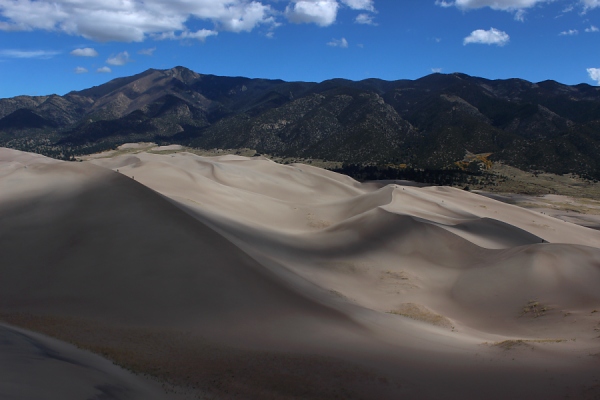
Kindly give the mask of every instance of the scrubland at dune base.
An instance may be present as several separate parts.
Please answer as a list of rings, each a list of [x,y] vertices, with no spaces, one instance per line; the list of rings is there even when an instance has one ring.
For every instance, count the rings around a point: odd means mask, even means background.
[[[380,399],[497,398],[594,399],[600,397],[600,232],[553,217],[537,209],[527,209],[455,188],[357,182],[346,176],[303,164],[279,165],[263,157],[227,155],[207,157],[189,153],[178,147],[146,149],[141,145],[138,151],[118,151],[90,157],[81,162],[64,162],[14,150],[0,149],[0,315],[2,321],[61,339],[104,356],[158,385],[157,398],[249,398]]]

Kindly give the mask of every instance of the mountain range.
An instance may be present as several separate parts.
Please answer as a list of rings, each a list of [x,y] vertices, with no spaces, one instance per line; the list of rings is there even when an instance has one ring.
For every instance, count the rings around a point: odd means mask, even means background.
[[[357,81],[334,79],[318,83],[201,75],[182,66],[166,70],[151,69],[134,76],[115,79],[102,85],[64,95],[28,96],[0,99],[0,146],[35,152],[60,158],[103,150],[128,142],[153,141],[162,144],[176,143],[199,148],[250,148],[262,153],[292,157],[315,158],[353,163],[405,164],[417,168],[445,168],[464,158],[466,154],[491,153],[490,159],[528,170],[546,171],[560,174],[571,173],[594,179],[600,178],[600,88],[584,84],[570,86],[551,81],[534,83],[519,79],[489,80],[458,73],[446,74],[435,73],[416,80],[387,81],[376,79]]]

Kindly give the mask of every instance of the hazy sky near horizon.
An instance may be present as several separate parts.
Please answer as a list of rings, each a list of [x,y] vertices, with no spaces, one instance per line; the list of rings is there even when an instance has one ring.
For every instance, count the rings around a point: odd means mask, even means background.
[[[308,81],[320,81],[333,78],[361,79],[376,78],[389,80],[418,78],[434,72],[459,72],[491,79],[520,78],[536,82],[550,79],[569,84],[600,84],[600,0],[254,0],[0,0],[0,96],[63,94],[101,84],[117,77],[133,75],[149,68],[166,69],[181,65],[200,73],[208,74]]]

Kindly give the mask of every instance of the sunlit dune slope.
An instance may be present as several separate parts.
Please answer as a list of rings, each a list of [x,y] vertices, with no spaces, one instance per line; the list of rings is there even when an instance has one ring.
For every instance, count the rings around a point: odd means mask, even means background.
[[[517,207],[505,204],[457,189],[438,187],[415,188],[392,184],[379,189],[324,170],[303,165],[283,166],[265,159],[230,156],[206,158],[187,153],[166,155],[141,153],[137,155],[95,160],[96,164],[116,169],[167,196],[199,220],[209,224],[259,260],[274,260],[316,285],[335,291],[370,309],[389,311],[403,302],[417,300],[451,313],[459,325],[462,318],[468,325],[481,326],[468,315],[489,312],[489,295],[494,292],[496,325],[523,325],[521,320],[513,318],[529,300],[543,299],[554,307],[567,309],[573,305],[592,307],[600,302],[600,294],[591,289],[600,277],[598,268],[600,233]],[[411,278],[397,279],[400,290],[382,289],[382,282],[404,275]],[[327,266],[341,263],[354,264],[346,270]],[[501,275],[488,280],[487,275],[494,276],[496,270]],[[572,298],[588,299],[573,303]],[[560,278],[571,273],[571,279]]]
[[[223,398],[467,398],[475,396],[490,398],[593,398],[599,394],[597,368],[600,339],[600,232],[456,189],[441,187],[415,187],[392,184],[382,187],[306,165],[280,165],[261,157],[202,157],[184,152],[164,154],[141,152],[107,156],[76,163],[58,162],[9,150],[0,150],[0,316],[12,322],[46,332],[102,352],[120,363],[187,388]]]
[[[193,219],[157,193],[123,175],[90,164],[58,163],[29,167],[25,174],[44,176],[47,186],[43,195],[2,203],[1,250],[3,257],[3,278],[0,282],[2,307],[13,310],[28,309],[46,313],[67,312],[74,315],[124,319],[132,322],[189,326],[217,319],[242,323],[259,323],[261,318],[271,319],[279,315],[301,318],[303,312],[316,318],[343,319],[340,315],[294,291],[233,244],[197,220]],[[53,184],[52,179],[60,180],[59,185]]]

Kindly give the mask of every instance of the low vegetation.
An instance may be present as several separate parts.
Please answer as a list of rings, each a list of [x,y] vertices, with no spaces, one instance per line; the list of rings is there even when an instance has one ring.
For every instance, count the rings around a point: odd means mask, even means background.
[[[532,316],[536,318],[543,316],[550,310],[550,306],[543,305],[538,301],[534,300],[530,300],[522,309],[520,316]]]
[[[559,343],[566,342],[566,339],[517,339],[515,340],[511,339],[493,343],[492,346],[501,348],[505,350],[509,350],[513,349],[517,347],[522,347],[533,348],[532,344],[540,344]]]
[[[385,81],[373,79],[357,82],[338,79],[319,83],[224,77],[198,74],[183,67],[168,70],[151,70],[89,89],[60,96],[23,96],[0,100],[0,145],[66,160],[83,155],[111,149],[128,142],[155,142],[159,144],[179,144],[198,149],[230,149],[245,148],[287,159],[334,161],[364,168],[365,179],[394,175],[434,184],[459,184],[471,187],[490,186],[490,178],[499,185],[503,174],[490,173],[497,162],[528,171],[543,171],[559,175],[572,174],[590,180],[600,179],[600,117],[600,93],[585,85],[569,86],[544,82],[536,84],[519,80],[493,81],[461,74],[435,74],[416,80]],[[138,83],[153,94],[131,90]]]
[[[432,311],[423,305],[415,303],[403,303],[396,309],[389,311],[390,314],[394,314],[410,318],[419,321],[442,327],[454,329],[450,320],[443,316]]]

